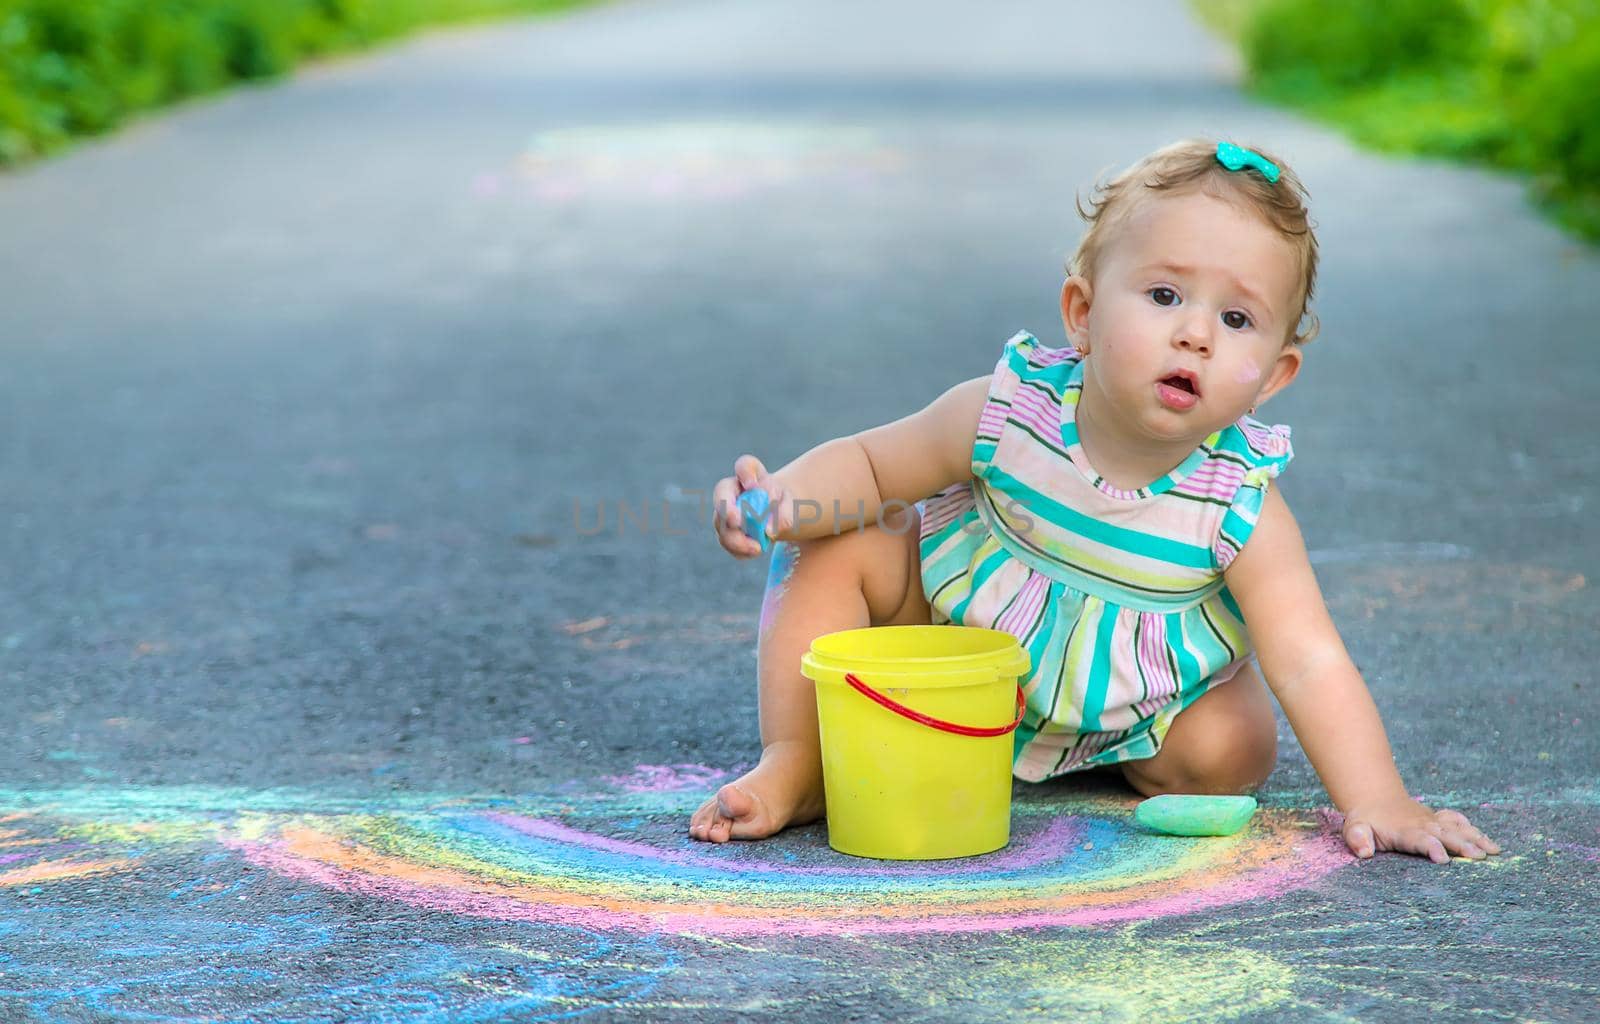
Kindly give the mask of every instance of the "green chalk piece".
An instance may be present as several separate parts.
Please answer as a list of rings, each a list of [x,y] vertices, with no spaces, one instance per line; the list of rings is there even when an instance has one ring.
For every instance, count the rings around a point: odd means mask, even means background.
[[[1167,794],[1144,800],[1137,805],[1134,812],[1134,820],[1144,827],[1163,833],[1185,836],[1224,836],[1233,834],[1244,828],[1254,814],[1258,806],[1254,797]]]

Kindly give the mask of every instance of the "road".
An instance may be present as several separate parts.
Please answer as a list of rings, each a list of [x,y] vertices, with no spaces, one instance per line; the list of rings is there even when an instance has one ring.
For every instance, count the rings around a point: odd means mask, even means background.
[[[1515,178],[1360,151],[1326,129],[1244,97],[1236,61],[1178,5],[844,3],[840,0],[661,0],[433,34],[140,121],[121,134],[0,178],[0,546],[0,654],[10,713],[0,717],[0,1017],[8,1021],[720,1021],[762,1012],[804,1021],[1061,1020],[1589,1020],[1600,1000],[1597,541],[1600,257],[1538,218]],[[1281,753],[1253,830],[1236,841],[1159,840],[1130,828],[1131,791],[1081,779],[1016,788],[1012,846],[986,860],[897,866],[834,855],[820,823],[760,844],[696,845],[683,833],[689,809],[758,754],[753,666],[763,566],[722,556],[703,521],[702,493],[747,449],[777,466],[823,440],[908,414],[956,381],[988,371],[1014,330],[1061,343],[1055,293],[1080,229],[1073,194],[1163,142],[1194,133],[1228,137],[1283,153],[1309,185],[1324,258],[1315,308],[1325,324],[1297,383],[1262,412],[1295,428],[1296,464],[1282,477],[1340,629],[1383,712],[1403,778],[1425,802],[1462,809],[1507,848],[1493,861],[1351,860],[1340,848],[1327,797],[1280,713]]]

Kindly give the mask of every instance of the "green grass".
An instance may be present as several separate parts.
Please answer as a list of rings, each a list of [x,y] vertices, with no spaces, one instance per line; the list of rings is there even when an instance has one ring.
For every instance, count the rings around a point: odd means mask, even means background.
[[[0,165],[19,163],[58,151],[77,138],[110,132],[134,114],[229,87],[236,82],[277,78],[307,59],[361,48],[404,35],[424,26],[561,10],[594,0],[0,0]]]
[[[1338,5],[1301,0],[1191,0],[1203,23],[1239,48],[1245,59],[1252,93],[1337,127],[1360,144],[1385,152],[1443,157],[1525,174],[1533,201],[1555,220],[1590,241],[1600,241],[1600,35],[1600,0],[1342,0]]]

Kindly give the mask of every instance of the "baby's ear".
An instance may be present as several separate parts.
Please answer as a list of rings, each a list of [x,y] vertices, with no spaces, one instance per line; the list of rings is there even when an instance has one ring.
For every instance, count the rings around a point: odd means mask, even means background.
[[[1087,351],[1089,313],[1092,301],[1092,287],[1086,278],[1076,275],[1067,278],[1063,286],[1060,302],[1064,331],[1072,345],[1080,351]]]
[[[1258,396],[1257,405],[1263,403],[1269,398],[1289,385],[1298,374],[1303,361],[1303,353],[1298,345],[1291,342],[1284,345],[1267,375],[1267,382]]]

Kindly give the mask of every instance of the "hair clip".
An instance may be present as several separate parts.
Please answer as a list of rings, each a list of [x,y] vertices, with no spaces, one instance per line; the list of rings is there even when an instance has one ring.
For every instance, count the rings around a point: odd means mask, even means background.
[[[1277,183],[1280,173],[1277,166],[1252,150],[1225,141],[1217,144],[1216,159],[1231,171],[1238,171],[1247,166],[1255,168],[1271,183]]]

